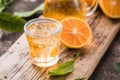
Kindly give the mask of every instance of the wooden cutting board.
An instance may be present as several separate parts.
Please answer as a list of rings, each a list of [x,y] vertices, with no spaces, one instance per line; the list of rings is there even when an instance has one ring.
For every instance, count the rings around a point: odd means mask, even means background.
[[[89,78],[95,69],[97,65],[107,49],[117,33],[119,31],[120,27],[120,20],[112,20],[106,17],[99,11],[98,10],[95,14],[90,17],[87,18],[87,20],[92,29],[93,33],[93,39],[90,45],[87,46],[83,48],[75,50],[68,49],[64,46],[61,46],[60,59],[59,63],[61,63],[72,59],[74,55],[78,52],[82,53],[81,54],[75,63],[74,70],[72,73],[62,76],[58,77],[49,77],[47,74],[47,72],[53,68],[55,66],[44,68],[38,67],[31,64],[29,60],[28,46],[27,43],[24,32],[21,36],[9,49],[1,58],[0,56],[0,80],[2,79],[3,80],[74,80],[77,78],[86,78],[86,80]]]

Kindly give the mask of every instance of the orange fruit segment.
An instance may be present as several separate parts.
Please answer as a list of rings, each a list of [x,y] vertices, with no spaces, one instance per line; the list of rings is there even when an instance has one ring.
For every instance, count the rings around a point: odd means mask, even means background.
[[[120,18],[120,0],[99,0],[99,4],[101,8],[105,15],[111,18]]]
[[[60,38],[61,42],[67,46],[69,48],[74,48],[72,49],[80,48],[84,46],[89,42],[90,42],[92,34],[92,32],[88,24],[79,18],[73,17],[69,17],[64,19],[61,21],[61,22],[63,26],[62,32],[60,34]]]

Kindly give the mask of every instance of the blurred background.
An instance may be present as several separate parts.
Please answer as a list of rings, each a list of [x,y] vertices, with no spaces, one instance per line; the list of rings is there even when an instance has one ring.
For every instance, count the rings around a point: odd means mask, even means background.
[[[10,5],[5,8],[4,12],[14,12],[12,11],[21,12],[30,11],[37,7],[38,6],[44,1],[42,0],[14,0]],[[0,56],[4,53],[5,53],[6,50],[18,39],[23,32],[24,31],[11,32],[5,31],[1,29],[0,30]],[[29,17],[25,18],[23,18],[27,21],[34,18],[38,17],[43,13],[39,11],[38,12]]]
[[[114,67],[115,67],[116,62],[120,60],[120,44],[117,43],[120,43],[120,30],[119,33],[117,35],[109,48],[104,56],[101,60],[92,76],[91,76],[90,80],[120,80],[120,76],[118,76],[118,75]],[[13,11],[21,12],[28,11],[32,10],[41,4],[44,0],[13,0],[15,1],[8,5],[4,11],[7,12],[15,12]],[[10,46],[22,35],[23,31],[13,32],[3,31],[5,30],[0,29],[0,56],[3,55]],[[38,12],[33,15],[29,17],[25,18],[23,18],[27,21],[34,18],[38,17],[43,13],[40,11]],[[114,52],[116,51],[117,51],[115,55]],[[100,8],[97,9],[100,10]],[[103,14],[102,11],[101,14]]]

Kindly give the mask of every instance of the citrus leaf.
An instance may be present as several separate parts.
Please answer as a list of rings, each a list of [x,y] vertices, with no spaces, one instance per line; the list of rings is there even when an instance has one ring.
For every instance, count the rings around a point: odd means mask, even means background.
[[[74,58],[72,61],[70,61],[63,63],[57,67],[57,68],[53,70],[48,72],[48,75],[55,76],[59,76],[64,75],[73,71],[74,65],[75,60],[78,58],[79,54],[79,52]]]
[[[7,4],[8,5],[12,3],[12,2],[16,0],[6,0]]]
[[[31,11],[23,12],[14,12],[13,14],[18,16],[21,17],[29,17],[36,13],[38,11],[43,11],[44,5],[44,3],[43,3]]]
[[[80,54],[79,53],[75,55],[72,61],[74,61],[75,63],[75,61],[79,56]]]
[[[1,7],[0,8],[0,13],[6,8],[3,6]]]
[[[23,27],[26,21],[23,19],[17,16],[14,16],[10,13],[0,13],[0,28],[6,31],[12,32],[23,31]]]
[[[6,4],[6,0],[0,0],[0,13],[5,9],[7,2]]]
[[[73,61],[68,61],[70,62],[66,62],[57,67],[55,70],[48,72],[48,75],[55,76],[57,76],[64,75],[73,71],[74,63]]]
[[[15,0],[0,0],[0,13],[10,4]]]

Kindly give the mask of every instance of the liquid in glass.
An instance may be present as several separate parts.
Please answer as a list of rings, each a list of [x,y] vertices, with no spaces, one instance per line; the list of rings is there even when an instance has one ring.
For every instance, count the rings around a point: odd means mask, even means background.
[[[85,15],[86,17],[85,12],[85,7],[83,3],[84,3],[83,0],[45,0],[44,12],[44,16],[47,17],[53,18],[59,20],[59,21],[67,17],[78,17],[82,19],[85,19]]]
[[[59,38],[59,34],[61,30],[61,24],[51,19],[45,19],[47,20],[41,19],[37,19],[39,20],[34,20],[33,22],[29,22],[29,26],[28,24],[27,27],[25,30],[27,34],[26,35],[29,45],[30,49],[30,55],[31,61],[32,63],[42,67],[52,66],[50,65],[56,64],[59,59],[60,44],[59,40],[58,36]]]

